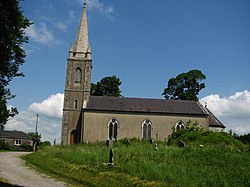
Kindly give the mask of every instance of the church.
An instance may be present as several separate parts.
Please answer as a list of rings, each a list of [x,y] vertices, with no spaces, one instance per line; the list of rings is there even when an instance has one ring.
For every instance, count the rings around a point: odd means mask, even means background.
[[[207,108],[202,106],[199,102],[195,101],[179,100],[152,99],[138,98],[114,97],[94,96],[90,96],[92,64],[91,50],[88,35],[88,28],[86,10],[86,2],[84,5],[79,27],[75,40],[70,49],[67,61],[66,79],[65,86],[61,138],[62,144],[67,145],[85,142],[93,142],[111,140],[118,140],[124,138],[152,139],[159,140],[166,140],[172,132],[185,127],[188,121],[198,122],[205,130],[222,131],[225,127]]]

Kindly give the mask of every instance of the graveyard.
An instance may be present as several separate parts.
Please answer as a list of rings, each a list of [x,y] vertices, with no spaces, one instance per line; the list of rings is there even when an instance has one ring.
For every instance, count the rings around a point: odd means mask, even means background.
[[[167,140],[162,142],[151,140],[126,139],[110,142],[100,142],[89,144],[83,144],[67,146],[62,146],[46,147],[24,158],[27,162],[38,170],[58,179],[64,181],[72,186],[249,186],[250,168],[249,145],[245,145],[240,142],[227,133],[199,132],[191,134],[192,136],[185,134],[185,136],[174,135]]]

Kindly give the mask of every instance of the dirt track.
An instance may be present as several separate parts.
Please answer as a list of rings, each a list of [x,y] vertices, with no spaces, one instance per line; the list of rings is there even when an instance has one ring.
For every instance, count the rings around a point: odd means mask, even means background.
[[[68,186],[63,183],[55,180],[30,168],[26,166],[25,165],[25,161],[21,159],[20,160],[20,156],[30,153],[24,152],[0,152],[0,178],[4,179],[15,185],[29,187],[63,187]]]

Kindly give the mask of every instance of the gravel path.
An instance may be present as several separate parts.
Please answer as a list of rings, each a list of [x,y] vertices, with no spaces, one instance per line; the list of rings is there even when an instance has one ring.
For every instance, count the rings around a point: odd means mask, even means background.
[[[2,178],[8,181],[12,184],[20,186],[29,187],[63,187],[68,186],[63,183],[55,180],[44,174],[38,172],[26,166],[25,165],[25,161],[21,159],[20,160],[20,156],[30,153],[24,152],[0,152],[0,178]]]

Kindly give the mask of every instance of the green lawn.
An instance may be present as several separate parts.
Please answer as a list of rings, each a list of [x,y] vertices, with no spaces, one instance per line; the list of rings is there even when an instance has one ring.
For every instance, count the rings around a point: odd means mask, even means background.
[[[119,142],[114,144],[115,159],[115,163],[114,167],[106,166],[109,159],[109,150],[104,143],[89,144],[85,144],[74,146],[66,146],[46,147],[33,154],[25,156],[25,160],[30,164],[35,166],[39,170],[66,182],[74,186],[250,186],[250,151],[240,150],[236,147],[228,146],[205,146],[202,148],[194,145],[184,148],[180,148],[172,146],[167,146],[162,142],[158,143],[158,150],[154,150],[154,146],[147,141],[131,141],[130,144]]]

